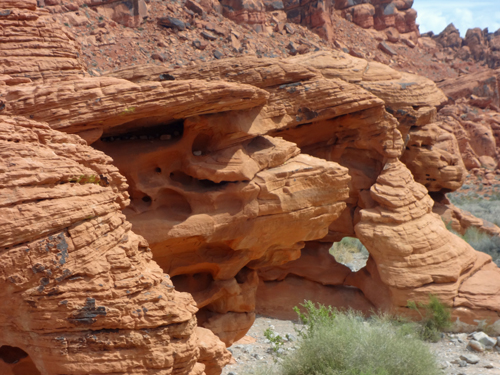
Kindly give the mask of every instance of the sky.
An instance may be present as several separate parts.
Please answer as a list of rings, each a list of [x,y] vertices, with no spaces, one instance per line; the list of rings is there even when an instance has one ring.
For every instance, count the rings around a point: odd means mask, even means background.
[[[417,22],[420,26],[420,33],[431,31],[438,35],[449,23],[453,23],[459,30],[462,37],[464,37],[467,29],[477,27],[483,29],[488,27],[490,32],[494,32],[500,28],[500,0],[414,0],[413,8],[418,12]]]

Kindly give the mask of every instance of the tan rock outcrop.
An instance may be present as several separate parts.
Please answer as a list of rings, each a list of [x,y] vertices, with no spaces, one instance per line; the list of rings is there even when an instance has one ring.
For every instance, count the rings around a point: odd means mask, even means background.
[[[34,81],[47,80],[54,78],[64,78],[84,75],[84,69],[79,58],[81,52],[74,38],[64,26],[47,17],[48,11],[36,8],[36,0],[7,0],[0,2],[0,10],[3,14],[0,18],[0,29],[14,31],[3,34],[0,50],[0,75],[7,76],[17,80],[11,83],[22,83]],[[4,82],[9,85],[9,81]]]
[[[134,374],[155,374],[161,371],[183,374],[204,374],[205,363],[212,375],[228,360],[228,355],[206,331],[203,341],[212,344],[200,344],[196,332],[195,303],[190,295],[175,291],[169,278],[152,259],[152,254],[145,239],[133,233],[121,210],[129,203],[126,183],[108,156],[89,147],[78,137],[52,130],[45,124],[23,118],[0,116],[1,165],[0,188],[0,240],[2,251],[0,266],[1,298],[0,345],[20,348],[26,353],[41,374],[86,374],[93,373]],[[16,365],[16,351],[10,355],[14,360],[10,370],[17,373],[30,364],[25,360]]]
[[[409,138],[401,160],[409,169],[412,173],[416,181],[424,185],[429,192],[442,191],[454,191],[459,189],[462,185],[466,176],[466,169],[463,163],[458,143],[451,128],[447,128],[441,123],[432,123],[410,130]]]
[[[483,167],[492,170],[496,169],[500,160],[497,145],[500,140],[500,113],[492,110],[482,110],[471,105],[475,100],[470,100],[466,101],[462,99],[457,101],[455,105],[448,105],[441,109],[438,117],[454,134],[458,142],[459,147],[465,167],[469,170]]]
[[[469,98],[473,95],[480,97],[490,98],[496,107],[500,107],[500,98],[499,94],[500,80],[500,71],[496,70],[484,70],[454,79],[446,79],[438,84],[439,88],[450,98],[454,100],[462,98]]]
[[[448,232],[438,217],[431,213],[432,201],[426,188],[414,181],[410,171],[399,159],[407,151],[408,164],[430,169],[437,180],[428,186],[440,192],[460,185],[462,168],[456,156],[453,134],[436,124],[436,107],[447,99],[432,81],[338,52],[318,52],[284,60],[248,58],[230,59],[176,69],[136,66],[97,77],[72,77],[35,82],[10,81],[0,87],[3,114],[47,122],[52,129],[81,135],[89,144],[108,155],[129,184],[113,182],[107,175],[82,173],[68,178],[87,188],[97,180],[111,185],[95,187],[109,190],[115,185],[120,202],[104,201],[109,206],[96,216],[112,211],[130,231],[120,212],[121,208],[136,232],[148,239],[152,256],[180,291],[190,291],[199,310],[196,314],[199,325],[216,333],[228,345],[242,337],[253,323],[256,312],[289,316],[283,312],[311,294],[326,303],[368,311],[373,307],[404,311],[407,299],[425,300],[430,292],[471,314],[483,315],[488,295],[496,298],[495,291],[462,282],[490,261]],[[178,373],[217,372],[226,360],[223,347],[201,330],[197,339],[193,315],[195,308],[188,296],[168,289],[173,297],[186,299],[176,307],[187,311],[182,318],[190,330],[179,343],[188,345],[191,351]],[[367,266],[355,274],[337,264],[328,252],[329,245],[345,236],[358,236],[371,253]],[[81,198],[75,212],[57,211],[51,217],[59,226],[56,232],[83,220],[80,236],[102,230],[87,211],[96,209],[87,198]],[[397,28],[402,11],[408,11],[408,2],[401,2],[380,20]],[[144,324],[169,326],[171,316],[162,320],[167,307]],[[126,247],[112,259],[126,269],[130,249]],[[29,226],[19,225],[15,241],[29,241]],[[123,308],[137,312],[141,300],[121,301]],[[169,367],[172,363],[161,359],[174,348],[164,344],[158,361]],[[134,281],[123,281],[128,289],[145,287],[139,277]],[[35,222],[37,236],[48,226],[40,220]],[[312,267],[315,258],[334,273]],[[100,290],[90,275],[85,287]],[[426,141],[435,147],[432,154],[426,153]],[[215,361],[210,353],[219,353],[223,360]],[[89,268],[106,267],[104,260]],[[141,346],[146,353],[156,343]],[[147,273],[134,264],[139,275]],[[412,142],[410,150],[405,150],[405,142]],[[148,288],[162,288],[153,282]],[[129,354],[137,358],[135,347]],[[97,236],[103,242],[111,237]],[[106,320],[97,316],[96,324]],[[282,298],[272,299],[277,292]]]

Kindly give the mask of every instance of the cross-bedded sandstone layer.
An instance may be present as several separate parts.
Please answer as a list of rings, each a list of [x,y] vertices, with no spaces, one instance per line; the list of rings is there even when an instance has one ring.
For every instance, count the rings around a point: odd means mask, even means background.
[[[0,116],[0,155],[2,173],[0,177],[0,281],[1,285],[0,346],[18,348],[27,353],[40,374],[88,374],[92,373],[135,374],[203,374],[206,363],[218,372],[230,354],[217,349],[217,339],[203,332],[197,333],[195,313],[197,309],[190,295],[175,291],[170,279],[152,259],[152,253],[145,240],[134,233],[121,211],[128,203],[127,184],[109,157],[91,148],[79,137],[52,130],[45,124],[24,118]],[[2,373],[21,374],[26,362],[17,363],[19,353],[14,352],[1,357],[11,366],[3,364]],[[200,356],[199,335],[204,335],[209,352]]]
[[[460,187],[466,174],[454,134],[436,118],[436,110],[447,98],[430,80],[338,52],[320,52],[283,60],[250,58],[229,59],[186,68],[168,70],[157,66],[135,66],[100,77],[81,76],[77,54],[67,57],[76,70],[64,76],[28,65],[25,72],[6,74],[0,88],[5,139],[5,219],[2,241],[6,286],[0,312],[8,314],[2,344],[24,349],[43,374],[84,373],[200,373],[217,374],[226,361],[224,348],[204,328],[195,329],[194,312],[200,325],[216,333],[228,346],[245,334],[258,312],[285,317],[303,297],[342,307],[351,307],[366,311],[375,308],[406,313],[406,300],[425,301],[431,292],[453,307],[455,316],[468,325],[479,319],[499,320],[500,272],[489,259],[446,230],[440,218],[431,212],[433,203],[427,191],[439,194]],[[347,236],[359,237],[371,253],[366,267],[355,273],[337,263],[327,251],[331,243]],[[18,33],[28,35],[33,26],[46,23],[49,16],[29,7],[22,11],[31,16],[22,22]],[[69,354],[51,342],[62,336]],[[0,52],[11,51],[11,38],[0,44]],[[174,291],[163,271],[171,275],[174,286],[194,297]],[[37,53],[27,49],[27,57]]]

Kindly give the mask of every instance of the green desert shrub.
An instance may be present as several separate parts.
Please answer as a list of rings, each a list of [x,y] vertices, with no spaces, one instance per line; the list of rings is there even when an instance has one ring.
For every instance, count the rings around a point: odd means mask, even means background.
[[[299,314],[304,324],[304,328],[299,333],[300,339],[297,349],[285,357],[280,365],[273,373],[279,375],[436,375],[440,373],[436,364],[436,360],[414,329],[414,324],[406,324],[384,317],[376,316],[367,320],[360,314],[352,311],[342,312],[321,305],[317,307],[309,301],[303,305],[305,312]]]
[[[416,312],[420,315],[421,319],[419,323],[417,331],[421,338],[428,341],[437,342],[441,337],[442,332],[450,328],[452,324],[451,319],[451,310],[446,306],[434,295],[430,295],[428,304],[420,303],[416,303],[413,301],[408,301],[408,307]]]

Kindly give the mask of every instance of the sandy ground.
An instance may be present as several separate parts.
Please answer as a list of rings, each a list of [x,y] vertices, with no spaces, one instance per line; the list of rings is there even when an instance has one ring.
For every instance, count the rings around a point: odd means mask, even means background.
[[[257,373],[258,369],[266,368],[265,373],[271,374],[276,372],[275,368],[281,359],[272,349],[272,344],[264,337],[264,331],[269,328],[284,338],[289,337],[282,350],[281,356],[292,355],[298,344],[296,330],[302,326],[297,322],[261,317],[257,317],[256,321],[246,336],[229,348],[233,355],[235,363],[228,365],[223,371],[222,375],[240,375]],[[483,353],[473,353],[466,348],[468,340],[468,334],[444,334],[443,339],[437,343],[429,343],[430,350],[436,355],[445,375],[500,375],[500,353],[496,351],[487,351]],[[460,357],[464,354],[476,354],[480,359],[479,363],[473,365],[469,364],[464,367],[460,367]]]

